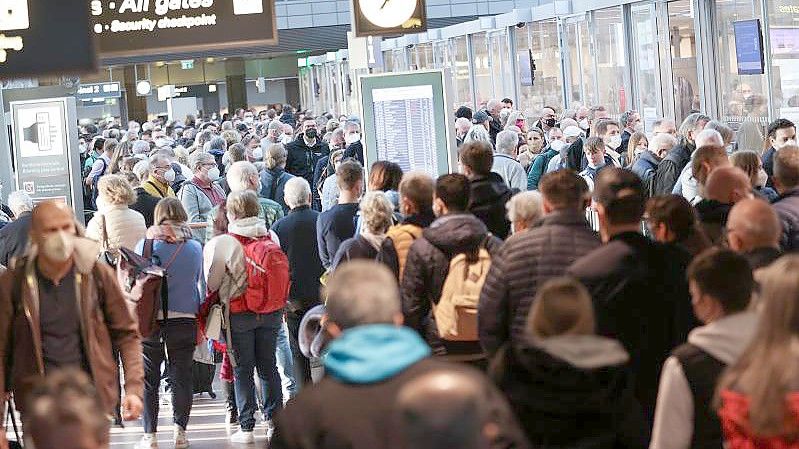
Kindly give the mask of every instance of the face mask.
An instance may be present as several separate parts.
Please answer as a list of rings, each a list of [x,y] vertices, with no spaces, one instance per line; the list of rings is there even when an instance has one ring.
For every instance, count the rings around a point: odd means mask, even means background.
[[[305,136],[309,139],[316,139],[316,138],[318,134],[316,129],[315,129],[312,128],[305,131]]]
[[[579,127],[584,130],[587,130],[591,127],[587,118],[583,118],[579,123]]]
[[[520,119],[516,121],[515,124],[518,128],[523,129],[525,126],[525,120],[521,119]]]
[[[220,170],[218,167],[214,167],[209,170],[207,175],[210,181],[215,181],[219,179],[221,175]]]
[[[763,168],[760,168],[758,173],[757,186],[760,187],[765,186],[768,180],[768,175]]]
[[[172,183],[175,181],[176,175],[175,171],[171,168],[164,173],[164,180],[168,183]]]
[[[254,121],[254,117],[246,116],[244,118],[244,122],[250,124],[252,124]]]
[[[263,149],[261,148],[257,148],[253,150],[252,155],[254,159],[258,160],[262,160],[263,158]]]
[[[558,152],[560,152],[566,145],[565,141],[559,140],[553,140],[550,145],[550,148]]]
[[[611,148],[615,150],[619,148],[621,146],[622,140],[621,136],[619,135],[615,135],[609,138],[607,145]]]
[[[545,119],[544,124],[548,127],[554,127],[556,124],[556,120],[555,118]]]
[[[74,253],[75,237],[74,235],[62,231],[58,231],[47,235],[42,243],[41,248],[42,254],[47,258],[54,261],[62,263],[70,259]]]
[[[283,135],[282,139],[282,143],[285,145],[286,145],[292,142],[292,136],[288,135]]]
[[[351,145],[361,140],[361,136],[357,133],[352,133],[354,134],[347,134],[345,137],[345,141],[347,145]]]

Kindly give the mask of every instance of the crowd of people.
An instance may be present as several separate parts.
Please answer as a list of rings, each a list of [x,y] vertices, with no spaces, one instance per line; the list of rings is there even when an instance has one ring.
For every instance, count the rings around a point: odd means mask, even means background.
[[[223,122],[189,116],[184,120],[83,127],[86,228],[63,203],[34,203],[23,191],[8,195],[8,222],[0,230],[0,264],[8,268],[0,278],[0,384],[23,417],[27,439],[41,449],[62,446],[91,449],[108,447],[108,425],[142,417],[145,429],[136,449],[155,449],[160,397],[171,396],[175,448],[189,447],[193,394],[207,392],[218,363],[235,444],[252,444],[259,413],[273,449],[375,448],[795,448],[799,423],[799,278],[791,274],[799,263],[799,155],[794,124],[782,118],[769,125],[762,148],[744,148],[732,127],[696,111],[678,125],[668,117],[655,121],[647,134],[636,111],[625,111],[617,122],[602,105],[561,112],[546,106],[537,117],[527,117],[508,99],[490,101],[480,110],[457,110],[458,172],[437,176],[404,169],[392,161],[365,161],[358,116],[310,115],[287,107],[264,111],[240,110]],[[160,275],[152,328],[143,320],[139,277]],[[135,262],[148,268],[127,279],[125,268]]]

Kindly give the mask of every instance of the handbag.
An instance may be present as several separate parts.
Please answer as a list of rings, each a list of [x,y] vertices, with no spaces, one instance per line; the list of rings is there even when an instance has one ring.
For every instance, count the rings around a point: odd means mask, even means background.
[[[211,306],[206,322],[205,335],[208,340],[222,341],[223,337],[224,318],[223,305],[219,304]]]
[[[15,408],[13,399],[9,398],[6,402],[6,411],[12,425],[16,440],[17,441],[8,441],[8,445],[9,449],[23,449],[23,440],[20,434],[14,410]]]
[[[101,221],[102,241],[103,250],[99,255],[100,260],[108,264],[109,266],[114,267],[116,266],[118,261],[116,256],[109,248],[109,242],[106,224],[106,218],[102,213],[100,216]]]

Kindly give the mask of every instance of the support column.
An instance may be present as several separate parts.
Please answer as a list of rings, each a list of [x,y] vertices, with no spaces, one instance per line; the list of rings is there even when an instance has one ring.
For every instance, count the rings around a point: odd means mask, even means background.
[[[136,75],[135,66],[131,65],[124,68],[124,77],[125,105],[127,109],[127,116],[128,120],[135,120],[140,123],[147,121],[147,104],[146,97],[140,97],[136,92]],[[125,122],[122,126],[126,126]]]
[[[227,94],[228,104],[228,111],[231,115],[235,113],[237,108],[247,108],[247,93],[245,81],[245,64],[243,58],[230,58],[225,61]]]

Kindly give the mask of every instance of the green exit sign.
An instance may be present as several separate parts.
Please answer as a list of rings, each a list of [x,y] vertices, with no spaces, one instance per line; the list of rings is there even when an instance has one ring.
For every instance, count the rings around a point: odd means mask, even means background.
[[[182,60],[181,63],[181,68],[184,70],[190,70],[194,68],[194,60]]]

